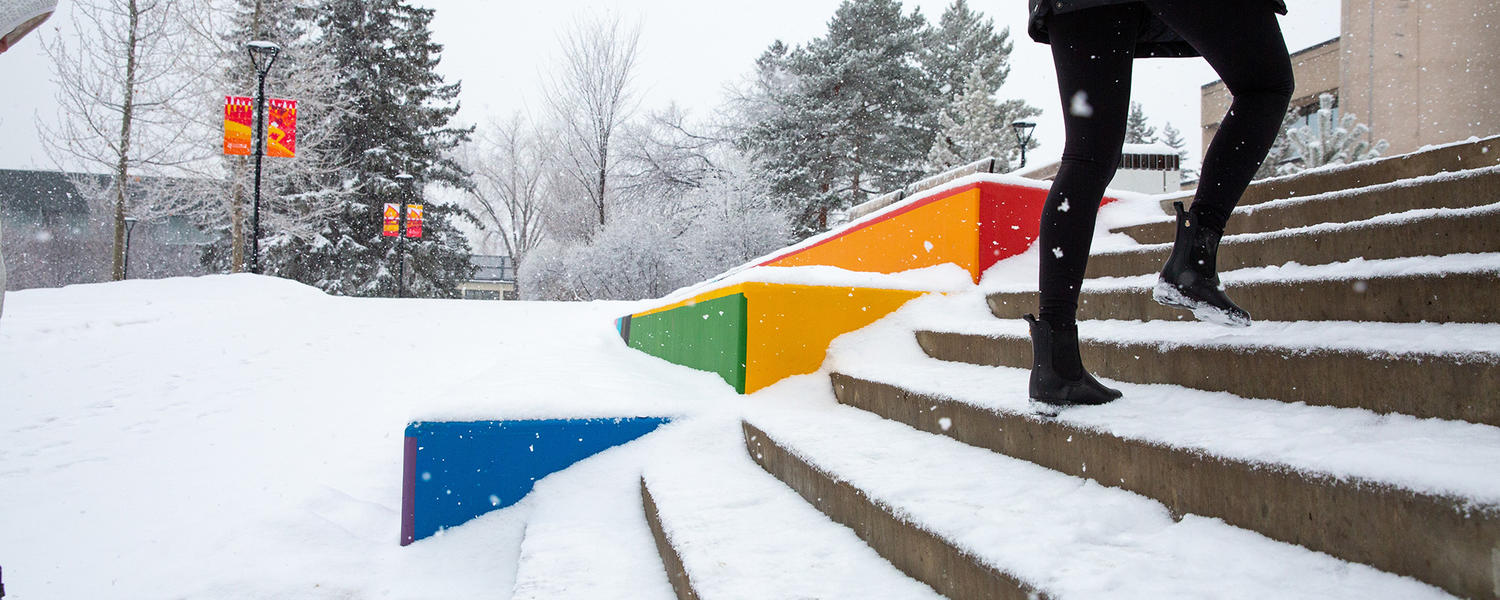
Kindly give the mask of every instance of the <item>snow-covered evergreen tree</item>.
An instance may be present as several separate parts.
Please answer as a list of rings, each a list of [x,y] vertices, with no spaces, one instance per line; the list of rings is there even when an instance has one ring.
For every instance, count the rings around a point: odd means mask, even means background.
[[[1388,142],[1384,140],[1372,142],[1368,126],[1358,122],[1355,114],[1344,114],[1335,118],[1335,98],[1330,94],[1322,94],[1319,98],[1319,108],[1313,116],[1314,120],[1306,126],[1290,128],[1287,133],[1289,152],[1301,160],[1281,166],[1280,173],[1287,174],[1328,165],[1341,165],[1378,158],[1388,146]]]
[[[928,173],[936,173],[988,157],[994,157],[1000,162],[995,169],[1000,172],[1010,171],[1013,161],[1019,158],[1019,145],[1010,125],[1015,121],[1040,114],[1040,110],[1027,105],[1022,100],[997,101],[990,91],[992,87],[985,78],[981,66],[976,64],[972,69],[961,94],[940,115],[940,130],[936,136],[928,155]],[[1038,147],[1038,141],[1032,140],[1027,149]]]
[[[934,80],[941,98],[950,98],[967,93],[972,89],[966,85],[974,68],[979,68],[982,79],[992,87],[985,92],[993,94],[1004,84],[1009,75],[1009,59],[1013,48],[1008,27],[996,32],[992,20],[971,9],[966,0],[956,0],[944,11],[932,33],[927,55],[923,59],[925,69]]]
[[[920,64],[930,32],[921,11],[905,14],[898,0],[844,0],[829,23],[826,35],[779,58],[768,52],[763,69],[784,69],[797,83],[774,98],[776,107],[766,120],[754,124],[740,142],[752,152],[775,194],[792,210],[797,233],[802,237],[827,228],[829,212],[857,203],[871,195],[902,186],[921,176],[937,123],[938,98],[935,81],[924,72]]]
[[[460,86],[446,83],[436,71],[442,47],[431,40],[432,9],[417,8],[404,0],[325,0],[317,22],[325,35],[324,48],[345,71],[344,95],[352,100],[348,117],[339,121],[332,143],[341,150],[339,181],[344,192],[340,213],[312,241],[290,240],[271,249],[281,274],[337,294],[364,296],[394,296],[398,290],[398,239],[382,237],[382,205],[406,200],[426,205],[424,237],[404,240],[408,296],[454,297],[457,285],[472,274],[468,243],[452,222],[475,219],[465,208],[424,197],[425,186],[435,184],[467,189],[470,180],[454,159],[454,150],[469,139],[472,129],[452,126]],[[403,172],[414,176],[414,184],[404,187],[395,177]]]
[[[1279,171],[1291,157],[1290,142],[1288,135],[1289,130],[1300,120],[1298,109],[1294,107],[1289,109],[1280,126],[1280,132],[1275,139],[1264,160],[1254,175],[1256,180],[1277,176]]]
[[[1151,144],[1157,141],[1157,131],[1155,127],[1150,126],[1141,104],[1133,101],[1130,106],[1130,111],[1127,119],[1125,143],[1140,144]]]
[[[1162,129],[1162,134],[1160,142],[1175,150],[1180,160],[1179,172],[1184,180],[1194,177],[1196,174],[1196,170],[1187,168],[1188,151],[1186,149],[1186,142],[1179,130],[1172,126],[1171,122],[1166,122]]]

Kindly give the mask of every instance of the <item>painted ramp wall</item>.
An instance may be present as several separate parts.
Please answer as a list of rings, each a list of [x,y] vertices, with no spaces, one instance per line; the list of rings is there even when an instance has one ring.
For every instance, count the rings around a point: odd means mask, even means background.
[[[403,546],[434,535],[489,512],[511,506],[530,493],[536,481],[605,450],[638,439],[669,421],[663,418],[618,418],[453,422],[415,422],[406,427],[403,482],[403,507],[401,541]]]
[[[1037,238],[1040,215],[1049,189],[1042,183],[997,176],[978,181],[969,180],[903,202],[823,236],[794,247],[763,262],[760,266],[835,266],[853,271],[894,273],[948,263],[956,264],[968,271],[976,284],[985,270],[1002,260],[1025,252]]]
[[[797,285],[751,282],[715,289],[678,303],[620,318],[616,324],[627,346],[678,364],[716,373],[740,393],[751,393],[792,375],[815,372],[821,364],[829,344],[838,336],[874,322],[924,292],[918,291],[847,287]]]
[[[706,286],[692,297],[618,319],[617,327],[628,346],[678,364],[717,373],[740,393],[752,393],[789,376],[817,371],[832,340],[886,316],[924,291],[750,282]],[[917,196],[755,263],[767,267],[829,266],[857,272],[894,273],[952,263],[968,271],[974,283],[996,262],[1025,252],[1037,238],[1040,215],[1049,189],[1046,183],[1005,176],[978,176]]]

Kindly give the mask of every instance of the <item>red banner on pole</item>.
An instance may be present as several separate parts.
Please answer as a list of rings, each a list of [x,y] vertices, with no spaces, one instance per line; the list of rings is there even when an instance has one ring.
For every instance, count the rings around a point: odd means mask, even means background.
[[[388,237],[396,237],[400,235],[400,226],[399,222],[400,214],[399,204],[391,203],[384,204],[383,219],[383,236]]]
[[[224,120],[224,135],[223,152],[227,155],[248,155],[252,154],[253,135],[254,100],[248,97],[236,96],[226,96]]]
[[[417,204],[407,206],[406,238],[421,238],[423,229],[423,205]]]
[[[297,100],[269,99],[267,103],[267,140],[266,155],[273,157],[295,157],[296,143]]]

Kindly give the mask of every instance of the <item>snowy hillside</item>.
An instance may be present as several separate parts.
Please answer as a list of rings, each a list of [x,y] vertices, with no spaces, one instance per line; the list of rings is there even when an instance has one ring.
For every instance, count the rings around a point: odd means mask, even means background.
[[[412,418],[518,418],[542,416],[678,415],[694,407],[738,400],[717,377],[668,364],[625,348],[610,323],[632,304],[491,303],[338,299],[288,281],[250,276],[220,276],[195,279],[140,281],[9,293],[0,327],[0,564],[8,600],[96,598],[490,598],[511,587],[529,502],[410,548],[399,548],[402,429]],[[656,561],[642,522],[640,557]],[[639,472],[623,478],[627,493]],[[542,486],[534,498],[560,486]]]

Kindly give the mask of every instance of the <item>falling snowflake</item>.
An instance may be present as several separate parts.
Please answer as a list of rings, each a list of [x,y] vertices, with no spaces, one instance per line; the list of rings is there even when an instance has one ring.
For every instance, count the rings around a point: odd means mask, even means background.
[[[1064,254],[1063,250],[1059,247],[1055,247],[1052,251],[1056,258],[1060,259],[1063,258]]]
[[[1077,117],[1086,118],[1092,117],[1094,110],[1088,101],[1087,91],[1079,90],[1073,96],[1070,103],[1070,114]]]
[[[1058,211],[1064,213],[1069,212],[1070,208],[1070,204],[1067,200],[1063,200],[1058,207]]]

